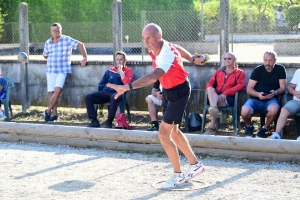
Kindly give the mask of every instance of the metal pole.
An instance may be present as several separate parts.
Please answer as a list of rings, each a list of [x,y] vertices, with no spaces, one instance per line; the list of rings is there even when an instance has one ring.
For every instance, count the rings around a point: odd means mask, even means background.
[[[123,50],[122,43],[122,5],[121,0],[113,0],[113,18],[112,22],[113,30],[113,48],[114,52],[118,51],[119,50]],[[115,54],[113,60],[114,61],[115,59]]]
[[[201,40],[204,41],[205,41],[204,25],[204,0],[202,0],[202,12],[201,27]]]
[[[220,31],[221,29],[220,38],[220,68],[223,64],[222,58],[229,50],[229,0],[220,0]]]
[[[22,1],[19,5],[19,23],[20,43],[20,50],[21,52],[25,52],[28,56],[29,59],[29,37],[28,8],[28,4],[23,2]],[[28,58],[26,61],[21,63],[20,66],[20,72],[21,94],[20,94],[22,101],[21,99],[22,107],[22,112],[25,113],[27,109],[30,105],[28,91],[28,77],[27,79],[28,73],[28,67],[27,69]]]

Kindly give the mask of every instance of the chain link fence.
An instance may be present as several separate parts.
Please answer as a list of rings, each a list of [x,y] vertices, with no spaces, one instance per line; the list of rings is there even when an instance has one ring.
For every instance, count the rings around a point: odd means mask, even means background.
[[[181,45],[188,49],[191,53],[195,52],[211,54],[212,60],[219,61],[220,55],[220,24],[219,5],[213,5],[209,0],[198,8],[194,5],[183,4],[161,5],[137,4],[122,4],[122,39],[124,51],[130,55],[140,55],[144,52],[141,34],[143,27],[147,24],[152,22],[161,25],[163,32],[163,38],[167,40]],[[280,62],[291,62],[298,63],[300,61],[297,57],[300,53],[300,43],[298,29],[298,25],[300,22],[300,16],[297,9],[290,9],[289,12],[280,12],[275,10],[269,19],[252,8],[244,9],[230,6],[229,11],[229,24],[228,28],[229,36],[229,50],[235,53],[239,62],[261,62],[263,53],[267,50],[275,50],[278,54]],[[96,7],[76,7],[62,8],[40,7],[28,7],[29,19],[29,39],[30,43],[29,48],[30,54],[41,55],[43,50],[44,42],[51,36],[50,31],[50,27],[53,22],[60,22],[63,27],[63,34],[68,35],[85,43],[89,55],[109,55],[113,54],[112,15],[112,4],[102,4]],[[0,41],[0,55],[15,55],[19,53],[19,13],[18,8],[10,11],[8,15],[4,17]],[[74,51],[75,54],[80,52]]]

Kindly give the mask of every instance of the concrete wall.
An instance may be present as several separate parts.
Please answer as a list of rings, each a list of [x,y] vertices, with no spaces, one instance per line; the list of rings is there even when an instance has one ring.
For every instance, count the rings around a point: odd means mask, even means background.
[[[63,92],[59,100],[59,106],[80,108],[85,107],[84,96],[89,93],[96,91],[96,87],[105,71],[115,63],[111,62],[88,62],[87,67],[81,67],[78,62],[72,62],[73,69],[73,73],[68,75]],[[28,70],[28,77],[27,90],[29,98],[29,102],[31,106],[47,106],[49,97],[47,92],[46,73],[46,61],[32,60],[27,64]],[[194,90],[192,90],[190,105],[190,110],[201,112],[203,105],[203,95],[206,83],[219,66],[219,62],[210,62],[203,66],[197,66],[191,63],[185,63],[185,68],[189,73],[189,77],[194,86]],[[12,89],[11,94],[11,101],[13,105],[22,105],[23,96],[22,85],[27,83],[23,83],[24,77],[24,70],[21,69],[22,66],[20,62],[9,60],[0,60],[0,69],[2,69],[3,76],[11,77],[15,82],[15,88]],[[132,110],[147,110],[146,104],[144,99],[151,91],[152,87],[151,85],[147,87],[128,92],[129,103]],[[152,71],[151,62],[136,61],[132,61],[127,63],[134,71],[134,80]],[[239,63],[240,68],[243,69],[247,76],[247,82],[254,67],[262,63]],[[288,83],[291,79],[294,72],[299,66],[298,64],[285,63],[288,76]],[[241,104],[246,100],[246,96],[241,97]]]

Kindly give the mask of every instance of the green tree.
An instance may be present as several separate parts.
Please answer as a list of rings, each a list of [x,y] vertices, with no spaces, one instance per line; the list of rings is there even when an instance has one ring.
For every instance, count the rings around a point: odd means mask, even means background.
[[[292,6],[291,6],[286,10],[285,15],[286,19],[288,22],[288,24],[289,28],[294,29],[298,32],[298,25],[300,22],[300,5],[294,5]]]

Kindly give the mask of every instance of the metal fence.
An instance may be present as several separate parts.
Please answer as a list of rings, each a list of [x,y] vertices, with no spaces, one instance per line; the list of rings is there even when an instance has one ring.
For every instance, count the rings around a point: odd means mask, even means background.
[[[174,43],[178,43],[182,45],[192,52],[196,51],[202,53],[210,53],[212,60],[218,61],[220,56],[220,19],[222,16],[206,19],[207,13],[213,11],[205,9],[203,13],[201,9],[195,9],[194,5],[178,4],[170,6],[139,4],[126,4],[122,3],[122,40],[125,53],[138,55],[143,52],[143,48],[141,35],[142,28],[148,23],[153,22],[159,24],[163,30],[163,38]],[[63,27],[63,33],[81,41],[86,44],[87,50],[89,55],[113,54],[112,12],[112,4],[101,5],[97,7],[73,7],[65,8],[29,7],[29,50],[32,55],[38,55],[42,54],[44,43],[51,36],[50,31],[50,27],[53,22],[60,22]],[[278,53],[280,62],[300,62],[297,57],[300,53],[300,47],[298,29],[290,28],[282,13],[278,18],[278,12],[274,10],[274,18],[270,19],[255,17],[250,12],[248,17],[241,18],[230,7],[229,16],[229,38],[230,46],[229,50],[234,52],[237,55],[238,61],[249,62],[258,62],[262,61],[262,55],[265,50],[274,50]],[[0,55],[15,55],[19,53],[19,17],[17,8],[11,11],[9,15],[5,17],[0,40]],[[209,1],[201,6],[209,6]]]

